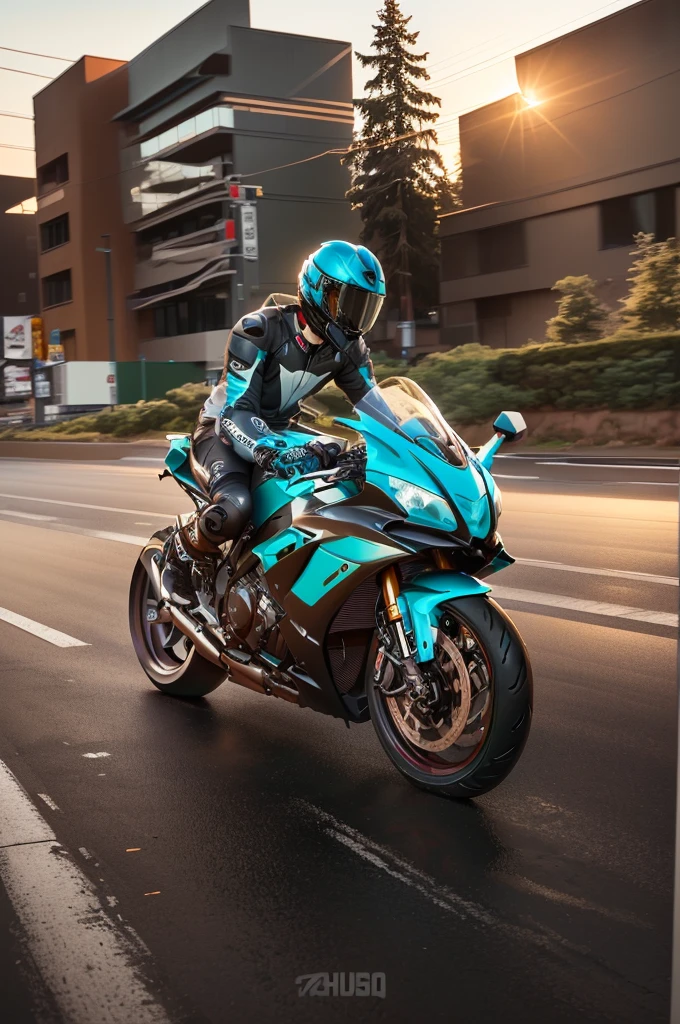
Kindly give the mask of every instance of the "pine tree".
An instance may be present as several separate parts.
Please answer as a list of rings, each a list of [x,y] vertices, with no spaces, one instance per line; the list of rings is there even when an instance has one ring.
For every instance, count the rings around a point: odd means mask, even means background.
[[[440,154],[436,148],[436,134],[431,126],[440,115],[432,108],[442,105],[439,98],[421,89],[418,83],[430,79],[424,64],[428,54],[413,52],[419,33],[407,30],[411,18],[403,15],[396,0],[384,0],[384,7],[379,11],[371,55],[356,54],[360,63],[375,70],[375,76],[366,83],[367,97],[354,102],[362,117],[362,129],[346,162],[352,166],[353,182],[348,194],[354,208],[359,210],[363,222],[362,241],[377,252],[386,272],[389,306],[399,305],[401,318],[408,321],[432,308],[438,302],[439,248],[437,229],[439,212],[454,209],[461,204],[456,186],[448,180]]]
[[[666,329],[676,329],[680,324],[680,248],[675,237],[655,243],[653,234],[640,233],[635,236],[636,250],[631,254],[637,257],[629,271],[632,275],[628,280],[631,285],[628,295],[621,300],[621,318],[626,325],[645,331],[660,331]]]
[[[546,322],[546,341],[568,343],[591,341],[602,337],[604,325],[608,316],[608,311],[598,300],[594,292],[596,282],[587,275],[582,276],[569,276],[556,282],[551,290],[560,293],[557,315]]]

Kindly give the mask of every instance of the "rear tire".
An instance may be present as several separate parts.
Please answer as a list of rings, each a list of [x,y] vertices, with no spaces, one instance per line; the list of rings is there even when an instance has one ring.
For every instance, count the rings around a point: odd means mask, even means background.
[[[203,697],[218,687],[226,678],[226,671],[201,657],[189,640],[182,635],[171,623],[148,623],[146,613],[149,601],[154,601],[154,591],[143,561],[144,554],[159,559],[166,541],[173,531],[170,527],[154,534],[143,550],[133,570],[129,598],[129,623],[132,642],[140,664],[149,679],[160,691],[175,696],[187,698]]]
[[[487,726],[479,731],[481,738],[470,759],[458,768],[455,763],[442,761],[441,755],[420,749],[410,741],[398,725],[385,697],[375,685],[370,670],[367,685],[367,694],[373,724],[382,745],[393,764],[412,784],[442,796],[458,799],[469,799],[490,791],[507,777],[519,759],[529,734],[533,704],[533,691],[531,669],[524,643],[508,615],[489,597],[473,596],[447,603],[443,608],[440,623],[458,623],[475,639],[484,657],[490,701],[485,707]]]

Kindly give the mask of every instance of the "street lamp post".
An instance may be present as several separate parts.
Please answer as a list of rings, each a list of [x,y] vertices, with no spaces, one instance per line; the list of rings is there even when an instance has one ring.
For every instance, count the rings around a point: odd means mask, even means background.
[[[114,400],[112,406],[117,402],[116,374],[116,352],[112,274],[110,234],[106,233],[101,236],[106,244],[102,247],[97,247],[96,251],[104,253],[105,257],[105,265],[107,300],[108,343],[109,351],[110,373],[114,378]]]

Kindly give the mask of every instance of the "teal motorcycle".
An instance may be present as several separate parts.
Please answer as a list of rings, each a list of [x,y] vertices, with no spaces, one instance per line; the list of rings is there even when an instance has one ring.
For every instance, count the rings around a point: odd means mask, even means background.
[[[519,413],[500,413],[492,439],[474,453],[453,430],[424,391],[411,380],[392,376],[355,405],[352,415],[329,417],[315,400],[289,435],[295,444],[329,433],[344,439],[344,449],[333,468],[283,477],[256,470],[253,480],[254,519],[239,540],[226,547],[211,580],[194,570],[195,607],[176,607],[161,585],[163,554],[173,529],[157,532],[142,551],[132,576],[129,613],[132,642],[145,673],[160,690],[179,697],[203,697],[226,680],[353,723],[372,722],[382,746],[395,767],[415,785],[444,796],[470,799],[498,785],[515,766],[528,736],[532,712],[532,676],[526,649],[513,622],[491,597],[485,578],[513,562],[497,533],[502,501],[489,469],[501,443],[518,439],[526,428]],[[200,509],[209,502],[202,468],[194,461],[188,436],[171,434],[164,475],[171,474]]]

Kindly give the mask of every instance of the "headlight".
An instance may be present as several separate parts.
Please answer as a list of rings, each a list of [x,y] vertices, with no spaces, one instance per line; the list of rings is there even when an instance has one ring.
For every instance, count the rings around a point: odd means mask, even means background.
[[[388,482],[393,491],[394,497],[408,515],[411,520],[426,525],[436,525],[448,529],[455,529],[457,524],[454,516],[449,506],[445,500],[432,492],[395,477],[389,477]]]

